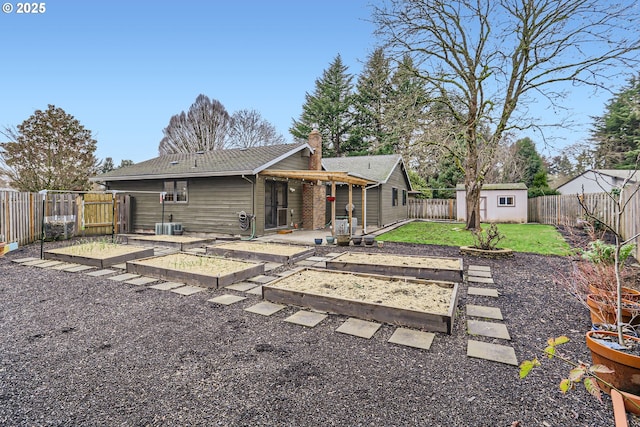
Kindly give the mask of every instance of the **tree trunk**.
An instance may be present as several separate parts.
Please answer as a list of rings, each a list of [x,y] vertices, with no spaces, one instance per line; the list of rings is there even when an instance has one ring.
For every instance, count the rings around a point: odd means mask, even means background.
[[[465,180],[466,195],[465,199],[466,205],[466,229],[471,230],[480,230],[480,196],[481,184],[477,183],[476,180],[466,175]]]

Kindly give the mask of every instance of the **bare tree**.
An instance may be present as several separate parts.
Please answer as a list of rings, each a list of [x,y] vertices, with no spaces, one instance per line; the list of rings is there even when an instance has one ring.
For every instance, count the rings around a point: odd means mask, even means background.
[[[564,95],[558,83],[606,87],[608,77],[621,73],[619,66],[628,67],[637,63],[637,52],[640,47],[637,22],[638,7],[635,1],[630,0],[613,3],[596,0],[389,0],[381,6],[374,7],[374,19],[378,27],[377,33],[385,39],[389,48],[400,56],[407,53],[414,57],[420,75],[438,94],[434,101],[441,103],[456,120],[449,138],[461,141],[464,147],[464,157],[459,160],[465,174],[467,217],[467,229],[477,229],[480,225],[479,206],[481,189],[487,173],[492,166],[495,150],[506,131],[538,127],[528,110],[532,100],[547,101],[553,106],[559,106]],[[442,144],[442,141],[425,140],[425,144]]]
[[[244,148],[269,145],[281,144],[285,143],[285,139],[282,134],[278,134],[275,127],[261,116],[259,111],[243,109],[234,113],[232,117],[232,123],[229,134],[228,141],[226,145],[229,148]]]
[[[159,145],[159,154],[198,152],[203,151],[210,151],[224,148],[225,143],[231,122],[231,117],[220,102],[201,94],[196,99],[187,112],[182,112],[171,117],[169,124],[163,131],[164,136]]]

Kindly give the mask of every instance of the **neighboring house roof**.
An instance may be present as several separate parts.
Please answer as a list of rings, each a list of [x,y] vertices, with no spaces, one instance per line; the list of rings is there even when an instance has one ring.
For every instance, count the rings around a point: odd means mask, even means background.
[[[93,177],[91,181],[114,181],[175,178],[221,176],[242,175],[254,175],[296,153],[305,149],[312,150],[308,143],[297,143],[295,144],[283,144],[246,148],[218,150],[201,153],[183,153],[164,155],[126,167],[121,168]]]
[[[522,183],[499,183],[495,184],[483,184],[482,190],[527,190],[526,184]],[[456,184],[456,191],[465,191],[465,185],[463,184]]]
[[[607,169],[589,169],[576,176],[569,179],[566,179],[558,183],[554,188],[558,190],[565,186],[570,184],[575,181],[588,175],[598,175],[602,177],[610,177],[614,179],[614,182],[624,181],[625,179],[630,178],[629,183],[636,183],[640,178],[640,170],[629,170]],[[597,185],[593,178],[586,178],[594,182],[594,185]],[[601,190],[605,192],[605,189]]]
[[[384,184],[388,181],[396,167],[400,164],[408,182],[410,183],[401,155],[396,154],[388,155],[355,156],[351,157],[322,158],[322,165],[325,170],[331,172],[348,172],[352,175],[362,177],[369,180]]]

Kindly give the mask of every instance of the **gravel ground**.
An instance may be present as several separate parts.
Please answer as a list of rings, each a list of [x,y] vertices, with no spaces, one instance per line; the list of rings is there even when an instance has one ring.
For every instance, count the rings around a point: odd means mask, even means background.
[[[16,265],[11,259],[39,255],[39,245],[31,245],[0,258],[0,425],[15,426],[140,426],[144,425],[181,426],[510,426],[517,420],[524,426],[612,426],[611,400],[606,395],[602,406],[581,387],[563,396],[556,386],[569,369],[559,361],[543,361],[544,367],[520,381],[517,367],[466,357],[465,305],[469,303],[501,307],[519,362],[539,353],[548,337],[566,334],[573,340],[562,349],[577,359],[590,361],[583,334],[590,326],[588,312],[552,280],[568,268],[568,259],[517,253],[513,259],[500,261],[465,257],[464,264],[490,265],[501,296],[497,300],[466,295],[466,283],[462,287],[453,335],[438,334],[428,352],[387,343],[395,328],[385,324],[370,341],[334,332],[347,317],[333,315],[312,330],[282,321],[297,310],[291,306],[269,318],[241,310],[260,301],[258,295],[231,306],[217,306],[206,300],[231,291],[209,290],[188,297],[85,275]],[[419,255],[458,256],[456,248],[385,243],[385,248],[358,248],[362,250]],[[629,425],[640,426],[636,417]]]

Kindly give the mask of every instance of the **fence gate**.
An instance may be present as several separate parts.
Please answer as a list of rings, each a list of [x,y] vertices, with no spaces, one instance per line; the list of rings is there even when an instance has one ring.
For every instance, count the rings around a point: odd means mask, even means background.
[[[114,233],[127,233],[129,230],[129,208],[130,196],[126,195],[114,195],[110,193],[102,194],[88,193],[78,196],[79,209],[80,213],[80,234],[89,235],[104,235]]]

